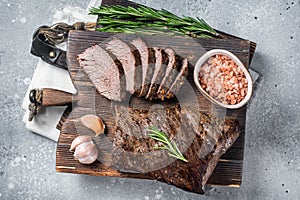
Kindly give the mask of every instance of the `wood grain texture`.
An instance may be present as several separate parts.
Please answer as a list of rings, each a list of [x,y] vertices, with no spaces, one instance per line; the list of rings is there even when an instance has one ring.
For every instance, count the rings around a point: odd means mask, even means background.
[[[73,95],[70,93],[65,92],[63,91],[47,88],[43,88],[43,95],[42,106],[62,106],[67,105],[72,103],[73,99]]]
[[[79,118],[86,114],[96,114],[104,119],[107,128],[106,133],[112,138],[112,131],[114,124],[114,119],[111,107],[111,102],[99,94],[79,66],[76,57],[86,49],[116,35],[112,33],[107,33],[72,31],[69,36],[67,57],[70,74],[75,86],[78,91],[77,97],[78,101],[71,113],[66,120],[61,129],[61,133],[57,147],[57,160],[56,167],[57,171],[102,176],[112,176],[150,179],[149,174],[123,173],[110,168],[100,162],[96,162],[91,165],[83,165],[74,159],[72,154],[69,150],[71,142],[77,134],[93,135],[91,131],[81,125]],[[164,37],[142,36],[143,39],[153,46],[165,47],[170,46],[180,55],[188,58],[191,66],[190,73],[198,58],[207,51],[212,49],[219,48],[225,49],[230,51],[237,55],[246,67],[248,67],[250,52],[250,41],[235,39],[194,39],[183,37],[176,37],[176,41],[173,37]],[[222,157],[208,183],[208,184],[219,185],[237,186],[241,184],[242,176],[243,155],[246,108],[244,107],[237,110],[226,110],[227,117],[233,118],[239,120],[241,131],[240,136],[230,149]],[[187,78],[195,90],[198,101],[202,103],[199,106],[199,110],[210,113],[219,109],[219,108],[213,105],[203,96],[198,91],[193,83],[192,72]],[[131,97],[131,106],[144,106],[149,102],[145,101],[140,98]],[[135,35],[122,35],[121,33],[120,37],[130,40]]]

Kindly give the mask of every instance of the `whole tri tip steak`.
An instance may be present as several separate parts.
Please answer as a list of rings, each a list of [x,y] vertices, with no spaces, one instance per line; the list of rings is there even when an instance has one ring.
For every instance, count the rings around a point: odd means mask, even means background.
[[[125,107],[121,105],[115,105],[116,117],[114,132],[113,164],[116,169],[144,173],[148,172],[151,177],[159,181],[174,185],[182,189],[202,194],[204,193],[203,187],[211,176],[221,156],[229,149],[240,134],[239,125],[237,120],[219,118],[199,111],[192,106],[180,108],[178,105],[163,108],[153,112],[146,110],[136,109]],[[145,129],[150,126],[155,126],[162,130],[169,138],[177,143],[180,150],[188,161],[188,163],[178,160],[165,164],[166,159],[170,158],[165,151],[152,148],[159,143],[148,137]]]
[[[95,45],[85,50],[82,54],[79,54],[77,58],[80,66],[89,77],[91,81],[94,85],[100,94],[107,98],[111,100],[117,101],[121,101],[126,95],[125,90],[125,79],[121,77],[124,75],[124,71],[120,62],[111,54],[106,51],[98,45]]]

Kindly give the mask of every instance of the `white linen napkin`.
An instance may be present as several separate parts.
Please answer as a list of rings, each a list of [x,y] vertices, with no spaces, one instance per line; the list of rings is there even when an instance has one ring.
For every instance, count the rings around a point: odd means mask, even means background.
[[[29,93],[31,89],[38,88],[50,88],[64,91],[66,92],[75,94],[76,90],[73,84],[69,75],[68,71],[58,68],[47,63],[40,59],[37,65],[30,84],[23,101],[22,108],[26,111],[22,121],[26,124],[26,128],[30,130],[35,133],[39,134],[45,137],[57,142],[59,135],[59,130],[56,129],[56,125],[57,125],[66,108],[66,106],[43,107],[37,115],[32,121],[28,121],[29,112],[28,105],[30,104],[29,97]],[[95,6],[100,6],[102,0],[91,0],[86,10],[76,7],[66,7],[61,11],[57,11],[54,16],[53,24],[59,22],[64,22],[70,24],[77,22],[95,22],[97,18],[96,16],[88,16],[88,8]],[[62,44],[58,47],[66,50],[66,44]]]

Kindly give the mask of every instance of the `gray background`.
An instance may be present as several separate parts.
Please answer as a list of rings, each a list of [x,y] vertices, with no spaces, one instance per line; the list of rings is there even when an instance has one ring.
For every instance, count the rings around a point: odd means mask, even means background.
[[[214,187],[204,196],[189,193],[168,185],[154,181],[100,177],[55,173],[55,156],[56,144],[25,129],[24,125],[21,121],[22,117],[21,102],[31,78],[38,59],[29,54],[31,37],[34,29],[43,24],[50,24],[53,14],[68,5],[86,8],[89,0],[82,1],[14,0],[1,0],[0,5],[0,33],[2,38],[0,42],[0,125],[1,129],[0,144],[0,199],[147,199],[300,199],[300,135],[299,106],[300,92],[299,85],[300,69],[300,5],[299,0],[289,1],[284,0],[262,1],[234,0],[230,1],[204,0],[183,1],[179,0],[143,0],[135,1],[157,8],[164,8],[179,15],[197,16],[202,17],[215,28],[257,42],[258,47],[251,67],[260,72],[264,76],[248,109],[244,166],[243,175],[243,185],[239,188]]]

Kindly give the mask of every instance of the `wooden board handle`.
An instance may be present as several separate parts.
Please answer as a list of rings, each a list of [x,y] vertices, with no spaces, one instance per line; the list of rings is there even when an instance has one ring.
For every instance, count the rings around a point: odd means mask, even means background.
[[[44,88],[43,90],[42,105],[43,106],[62,106],[66,105],[71,104],[73,99],[73,95],[70,93],[69,93],[62,91],[48,88]]]
[[[63,106],[71,104],[73,101],[73,94],[58,90],[47,88],[43,88],[45,89],[32,89],[29,93],[29,99],[31,103],[30,103],[28,107],[29,111],[30,111],[28,120],[31,121],[38,112],[42,106]]]

